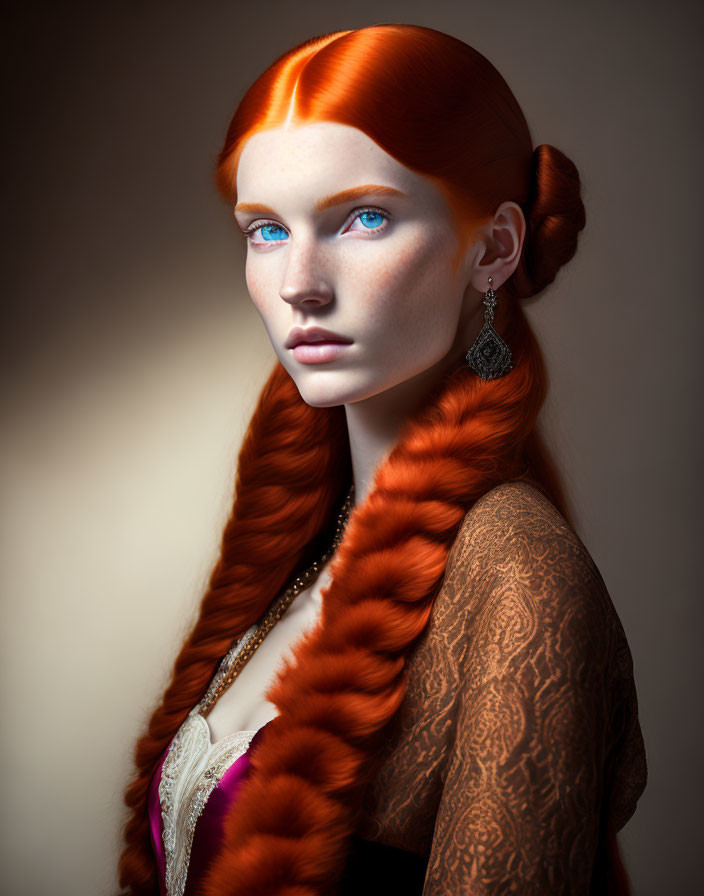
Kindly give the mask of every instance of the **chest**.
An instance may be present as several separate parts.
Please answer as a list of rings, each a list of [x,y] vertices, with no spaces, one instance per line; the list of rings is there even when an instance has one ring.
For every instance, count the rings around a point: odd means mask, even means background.
[[[424,855],[429,855],[435,821],[455,732],[461,663],[466,637],[466,619],[458,612],[453,578],[446,579],[434,603],[428,627],[408,656],[406,667],[406,690],[403,702],[378,755],[375,773],[366,791],[358,834],[362,838]],[[310,587],[299,594],[210,712],[207,719],[213,743],[237,731],[260,728],[277,715],[277,708],[263,696],[282,659],[318,621],[321,613],[321,592],[329,583],[328,569],[324,568]]]
[[[294,647],[318,622],[321,611],[321,592],[329,582],[329,570],[326,566],[311,585],[299,593],[280,619],[268,633],[229,687],[219,698],[207,716],[212,742],[216,743],[222,739],[238,731],[259,729],[277,715],[276,706],[265,698],[266,691],[276,675],[284,658],[290,656]]]

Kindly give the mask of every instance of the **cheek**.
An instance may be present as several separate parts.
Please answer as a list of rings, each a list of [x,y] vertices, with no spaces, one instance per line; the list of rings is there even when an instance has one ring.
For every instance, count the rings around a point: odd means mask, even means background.
[[[452,292],[450,260],[452,247],[436,237],[429,238],[425,233],[414,240],[408,238],[396,245],[390,245],[365,264],[363,278],[356,269],[356,291],[365,310],[365,316],[381,325],[393,322],[397,329],[409,330],[435,322],[439,323],[439,308],[452,306]]]
[[[245,268],[245,279],[248,291],[254,303],[257,304],[263,296],[264,279],[257,271],[255,267],[248,262]]]
[[[268,275],[264,266],[248,263],[245,269],[245,279],[250,298],[260,316],[269,330],[269,326],[272,322],[273,310],[277,291],[272,292],[271,271]]]

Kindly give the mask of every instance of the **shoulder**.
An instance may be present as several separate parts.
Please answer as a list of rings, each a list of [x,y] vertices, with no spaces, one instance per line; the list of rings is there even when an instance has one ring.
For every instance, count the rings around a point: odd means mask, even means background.
[[[549,732],[564,754],[567,745],[588,744],[597,736],[612,750],[609,757],[611,781],[610,808],[618,830],[631,816],[647,781],[646,755],[640,726],[632,659],[626,635],[602,577],[584,544],[540,488],[525,482],[509,482],[496,487],[480,498],[466,514],[448,558],[449,593],[448,614],[462,617],[462,649],[460,661],[467,711],[486,712],[492,726],[508,712],[526,721],[531,730]]]
[[[464,582],[467,602],[461,611],[468,614],[468,624],[474,628],[495,629],[495,624],[546,637],[591,643],[591,649],[597,649],[596,639],[617,638],[620,624],[601,574],[584,544],[540,488],[525,481],[513,481],[496,486],[477,500],[465,516],[448,558],[448,577]]]
[[[574,531],[539,487],[525,481],[510,481],[496,486],[480,497],[465,515],[447,562],[463,566],[469,571],[486,571],[488,561],[507,561],[526,572],[547,556],[554,558],[558,555],[577,555],[584,561],[588,556],[588,552]]]

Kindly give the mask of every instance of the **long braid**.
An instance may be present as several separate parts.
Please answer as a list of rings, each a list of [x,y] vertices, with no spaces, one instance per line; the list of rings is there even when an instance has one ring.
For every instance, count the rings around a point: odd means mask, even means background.
[[[145,805],[150,777],[157,761],[190,710],[201,699],[217,663],[238,636],[257,620],[290,576],[304,548],[334,510],[341,484],[349,480],[349,459],[341,408],[317,410],[302,402],[293,382],[278,363],[266,382],[239,453],[234,506],[224,530],[220,554],[201,605],[199,618],[176,659],[170,682],[143,735],[137,741],[134,756],[136,770],[123,799],[131,813],[124,830],[125,848],[118,863],[119,883],[136,895],[158,892]],[[287,485],[288,500],[282,503],[281,483]]]

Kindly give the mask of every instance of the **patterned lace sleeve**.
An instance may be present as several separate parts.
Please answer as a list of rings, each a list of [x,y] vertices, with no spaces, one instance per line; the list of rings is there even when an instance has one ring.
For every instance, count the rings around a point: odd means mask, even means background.
[[[495,505],[484,530],[467,539],[468,582],[473,592],[468,642],[461,668],[457,723],[436,820],[423,896],[468,896],[588,894],[604,801],[609,799],[606,770],[614,756],[621,755],[620,739],[633,730],[634,705],[627,703],[628,670],[624,665],[625,636],[601,577],[585,547],[550,506],[519,500]],[[642,747],[636,715],[636,738],[629,743],[639,759]],[[636,781],[625,797],[636,800],[645,782]],[[620,806],[622,817],[634,808]]]

